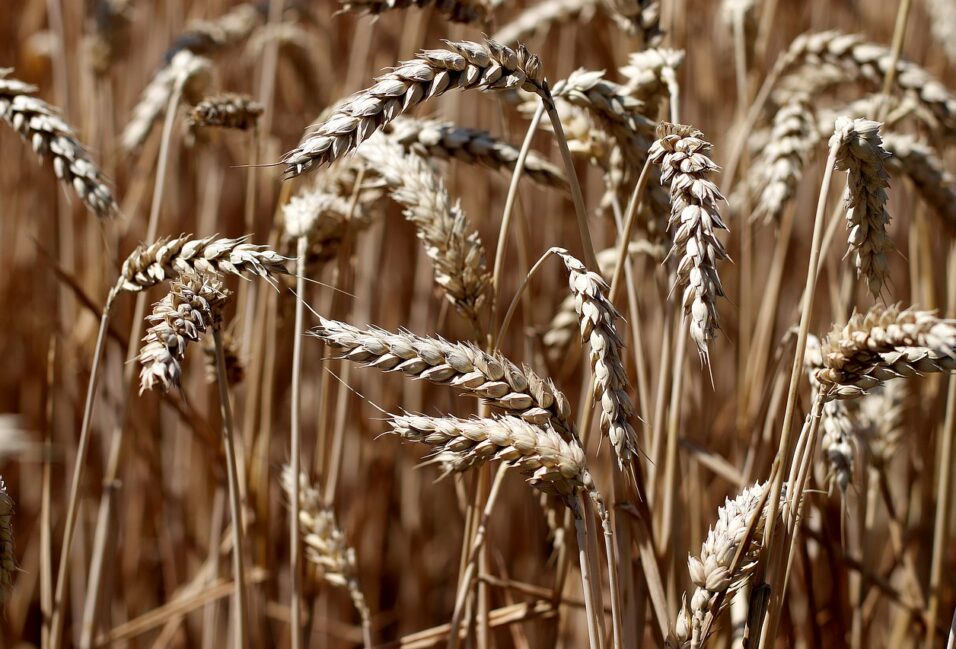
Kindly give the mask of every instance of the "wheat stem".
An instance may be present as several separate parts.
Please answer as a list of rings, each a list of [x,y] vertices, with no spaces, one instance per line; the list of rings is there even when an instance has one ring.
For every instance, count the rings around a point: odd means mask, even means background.
[[[308,244],[307,236],[299,236],[297,240],[296,291],[295,319],[293,331],[293,342],[290,443],[290,463],[292,474],[297,477],[300,473],[301,437],[301,414],[300,409],[301,387],[301,344],[303,333],[302,329],[305,295],[305,262]],[[299,517],[294,509],[290,516],[290,557],[289,561],[291,578],[291,623],[292,645],[296,649],[301,643],[301,588],[302,584],[300,562]],[[299,503],[300,480],[292,480],[291,497],[293,503]]]

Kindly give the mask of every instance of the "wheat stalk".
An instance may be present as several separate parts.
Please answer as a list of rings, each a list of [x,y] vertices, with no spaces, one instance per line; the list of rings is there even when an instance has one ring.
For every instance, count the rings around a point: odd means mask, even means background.
[[[255,128],[258,118],[263,112],[263,106],[254,100],[250,96],[232,93],[227,93],[205,98],[193,107],[186,122],[190,128],[205,127],[218,127],[231,129],[246,130]]]
[[[822,344],[822,358],[824,366],[816,371],[816,379],[830,391],[831,398],[857,398],[870,389],[892,379],[934,372],[951,372],[956,370],[956,320],[938,318],[933,312],[910,309],[901,310],[898,306],[876,305],[865,314],[854,314],[844,327],[835,327]]]
[[[630,463],[637,451],[636,433],[630,422],[635,416],[627,391],[628,383],[622,357],[623,343],[618,334],[616,324],[619,314],[607,297],[609,286],[599,274],[587,270],[584,264],[564,250],[558,249],[555,253],[561,257],[569,274],[569,288],[575,299],[575,307],[580,323],[580,340],[589,344],[591,365],[594,378],[594,398],[599,399],[601,406],[600,422],[602,431],[609,439],[615,451],[621,470]]]
[[[140,374],[140,393],[154,389],[158,384],[164,391],[173,386],[179,386],[181,379],[181,365],[189,342],[197,342],[211,327],[218,327],[222,319],[222,310],[231,295],[218,279],[187,272],[171,282],[168,295],[154,305],[152,313],[146,320],[153,325],[148,328],[138,359],[142,366]]]
[[[469,343],[452,343],[439,338],[425,338],[405,331],[391,332],[372,327],[364,331],[348,324],[320,317],[320,325],[312,330],[313,334],[340,351],[347,360],[389,372],[400,372],[410,377],[449,386],[485,400],[492,406],[508,411],[532,424],[541,425],[549,423],[567,439],[573,439],[575,435],[570,419],[570,406],[565,396],[548,380],[542,379],[529,368],[520,369],[500,354],[490,354]]]
[[[518,149],[483,130],[460,127],[447,122],[401,117],[384,127],[383,131],[409,151],[429,158],[452,159],[472,164],[479,164],[490,169],[513,171],[519,154]],[[545,186],[567,189],[567,180],[562,170],[533,152],[529,152],[522,172],[536,182]]]
[[[484,0],[340,0],[342,7],[342,11],[361,13],[377,16],[388,11],[397,10],[402,10],[412,7],[421,9],[432,8],[444,18],[452,22],[469,24],[474,23],[486,24],[489,19],[489,7]]]
[[[73,130],[48,103],[30,95],[36,91],[35,87],[8,76],[12,70],[0,68],[0,116],[29,143],[40,158],[50,154],[55,174],[62,183],[71,188],[88,208],[99,217],[111,216],[117,209],[112,193],[105,181],[102,172],[90,158],[84,147],[77,139]]]
[[[664,122],[658,129],[659,138],[650,149],[649,158],[661,167],[661,184],[670,184],[671,210],[669,226],[673,231],[674,243],[669,255],[679,257],[674,289],[683,291],[682,303],[684,312],[689,318],[690,335],[697,345],[702,360],[709,364],[708,341],[714,338],[719,327],[715,300],[724,295],[715,263],[728,258],[723,245],[716,236],[715,229],[729,230],[718,213],[717,201],[724,199],[715,184],[706,177],[718,168],[707,155],[712,145],[702,139],[704,134],[692,127]]]
[[[890,218],[886,211],[888,179],[883,162],[890,155],[883,149],[879,131],[880,123],[869,120],[838,117],[830,143],[839,143],[839,152],[836,159],[836,169],[847,171],[848,175],[845,199],[850,252],[853,252],[858,276],[865,277],[869,291],[874,297],[878,297],[887,278],[888,266],[886,255],[893,247],[885,230]]]
[[[571,22],[575,22],[579,24],[589,22],[596,12],[599,0],[543,0],[526,8],[508,23],[504,25],[493,34],[493,39],[504,44],[512,44],[528,41],[539,36],[543,35],[553,27]]]
[[[366,160],[370,169],[385,179],[394,200],[405,207],[404,216],[414,224],[428,256],[432,260],[436,283],[441,286],[450,302],[474,325],[477,331],[481,331],[480,314],[486,299],[486,292],[490,276],[486,268],[484,248],[477,232],[473,230],[458,203],[453,204],[444,185],[434,172],[419,155],[405,153],[400,145],[381,135],[370,139],[358,149],[358,154]]]
[[[300,532],[305,548],[305,555],[314,569],[314,577],[331,585],[347,590],[361,619],[366,647],[370,647],[370,612],[358,580],[358,569],[356,555],[337,523],[334,511],[324,503],[319,490],[313,487],[305,473],[299,473],[299,498],[297,507],[290,504],[301,525]],[[289,465],[284,465],[281,475],[281,484],[286,496],[290,498],[293,491],[293,473]]]
[[[0,477],[0,607],[6,602],[12,588],[14,577],[17,571],[15,556],[13,525],[14,501],[7,491],[6,485]]]
[[[545,98],[549,96],[540,61],[522,46],[514,50],[488,39],[484,44],[468,41],[444,41],[448,49],[422,50],[414,60],[404,61],[379,77],[375,85],[357,93],[337,106],[325,121],[312,128],[300,144],[281,159],[286,166],[286,177],[294,177],[318,165],[328,164],[352,150],[385,125],[417,104],[453,89],[476,89],[489,91],[516,88],[526,89]]]

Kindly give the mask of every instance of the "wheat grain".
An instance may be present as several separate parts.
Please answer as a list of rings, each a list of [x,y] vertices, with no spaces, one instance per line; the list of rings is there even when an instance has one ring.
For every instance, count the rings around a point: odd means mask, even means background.
[[[412,7],[421,9],[428,8],[433,8],[439,15],[452,22],[469,24],[474,23],[486,24],[489,19],[489,8],[484,0],[340,0],[343,11],[347,11],[368,14],[376,16],[391,10],[402,10]]]
[[[570,406],[565,396],[548,380],[542,379],[529,368],[520,369],[500,354],[490,354],[469,343],[452,343],[442,339],[421,337],[405,331],[391,332],[372,327],[364,331],[348,324],[320,317],[320,325],[311,330],[315,335],[342,352],[345,359],[388,372],[400,372],[410,377],[449,386],[485,400],[492,406],[505,410],[535,425],[551,424],[567,440],[576,436],[570,420]]]
[[[878,297],[887,278],[888,266],[887,253],[893,248],[886,230],[890,218],[886,211],[888,180],[883,161],[890,155],[883,148],[879,131],[880,123],[869,120],[838,117],[829,144],[839,146],[836,162],[836,169],[847,171],[848,175],[845,199],[850,252],[853,252],[858,276],[865,277],[869,291],[874,297]]]
[[[9,596],[17,569],[15,554],[13,526],[14,501],[7,491],[6,485],[0,476],[0,607],[6,602]]]
[[[565,440],[552,429],[530,423],[513,416],[477,419],[442,418],[411,415],[393,415],[389,422],[394,433],[407,440],[420,442],[437,447],[430,460],[441,466],[445,474],[465,471],[491,460],[508,461],[528,476],[529,483],[549,495],[569,496],[581,489],[593,491],[593,481],[587,468],[585,455],[578,442]]]
[[[358,570],[356,554],[339,527],[333,510],[323,502],[320,492],[312,486],[304,473],[299,474],[299,504],[294,509],[299,518],[306,557],[315,570],[313,574],[319,580],[347,590],[365,628],[369,626],[370,612],[358,580]],[[281,477],[281,483],[286,496],[291,499],[293,475],[290,465],[284,465]]]
[[[263,107],[249,96],[232,93],[227,93],[205,98],[193,107],[187,120],[188,126],[192,128],[203,127],[217,127],[242,130],[247,130],[255,127],[259,117],[263,112]]]
[[[166,392],[171,386],[180,386],[182,370],[181,366],[189,342],[197,342],[210,328],[219,327],[222,319],[222,311],[230,296],[218,279],[187,272],[170,283],[169,293],[154,305],[152,313],[146,320],[152,324],[147,331],[138,359],[141,365],[140,380],[140,394],[159,386]]]
[[[11,70],[0,68],[0,116],[31,145],[36,154],[41,158],[50,154],[56,177],[65,185],[71,188],[89,209],[99,217],[107,217],[116,212],[117,206],[99,168],[90,158],[84,147],[76,138],[72,129],[48,103],[30,95],[35,91],[35,87],[8,76]]]
[[[714,338],[719,327],[715,300],[724,295],[715,263],[729,258],[714,229],[728,230],[718,212],[717,201],[724,199],[715,184],[706,177],[718,168],[707,155],[712,145],[702,139],[703,134],[692,127],[664,122],[658,129],[659,138],[650,149],[650,159],[661,167],[661,183],[670,185],[671,207],[669,227],[673,229],[674,242],[669,255],[679,257],[674,289],[683,291],[682,303],[684,312],[689,318],[690,335],[695,342],[703,362],[709,364],[708,341]]]
[[[286,166],[286,177],[294,177],[318,165],[328,164],[352,150],[386,124],[419,103],[453,89],[497,90],[523,88],[548,99],[549,95],[539,59],[520,45],[515,51],[488,39],[484,44],[468,41],[444,41],[448,49],[420,51],[415,59],[403,62],[378,78],[376,84],[354,95],[337,106],[325,121],[312,128],[300,144],[281,159]]]
[[[403,117],[396,119],[382,130],[407,150],[429,158],[453,159],[472,164],[479,164],[491,169],[513,171],[519,154],[518,149],[483,130],[460,127],[450,123],[433,120],[421,120]],[[534,181],[545,186],[567,189],[567,180],[562,170],[533,152],[529,152],[522,171]]]
[[[580,24],[589,22],[596,12],[599,0],[545,0],[528,7],[493,34],[493,39],[504,44],[514,44],[528,41],[544,34],[554,27],[571,22]]]
[[[829,392],[831,398],[857,398],[870,389],[892,379],[934,372],[951,372],[956,370],[956,321],[936,317],[933,312],[910,309],[902,310],[897,306],[876,305],[865,314],[855,314],[845,326],[834,328],[822,345],[822,359],[825,366],[816,372],[816,378]]]
[[[151,244],[142,244],[124,261],[114,292],[138,292],[187,272],[234,275],[242,277],[255,275],[275,284],[277,275],[288,274],[283,257],[264,246],[247,243],[248,237],[233,239],[212,236],[194,240],[191,235],[181,235],[175,238],[163,238]]]
[[[480,316],[490,278],[485,262],[484,248],[477,232],[473,230],[458,203],[452,204],[444,185],[434,172],[419,155],[405,153],[401,146],[382,135],[368,139],[357,151],[375,173],[385,179],[394,200],[405,207],[404,216],[414,224],[428,256],[432,260],[436,283],[441,286],[450,302],[481,332]]]
[[[615,451],[619,466],[622,470],[633,458],[637,451],[636,433],[631,423],[635,415],[627,392],[628,384],[622,357],[623,343],[617,332],[616,324],[619,314],[607,297],[608,285],[600,275],[587,269],[584,264],[564,250],[559,249],[555,252],[561,257],[568,271],[570,291],[575,298],[575,307],[580,323],[580,339],[589,345],[591,366],[594,378],[594,396],[601,405],[600,423],[602,431],[609,439]]]

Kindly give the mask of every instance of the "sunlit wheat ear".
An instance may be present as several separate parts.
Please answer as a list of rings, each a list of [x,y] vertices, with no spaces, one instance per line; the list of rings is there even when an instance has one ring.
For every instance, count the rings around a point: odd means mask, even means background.
[[[640,39],[643,48],[654,47],[659,45],[664,36],[660,26],[660,20],[661,4],[660,0],[602,0],[608,13],[623,31]]]
[[[879,296],[887,280],[888,268],[887,253],[893,248],[886,229],[890,219],[886,210],[888,178],[883,162],[889,155],[883,147],[879,131],[880,124],[871,120],[840,117],[836,121],[834,133],[829,144],[840,143],[835,168],[847,171],[847,188],[845,196],[847,226],[849,233],[849,251],[853,253],[858,276],[865,278],[870,293],[875,297]]]
[[[433,266],[436,283],[442,288],[447,298],[463,316],[473,323],[477,331],[482,331],[480,318],[490,278],[486,265],[484,248],[479,236],[470,223],[457,202],[453,204],[443,183],[422,157],[415,154],[407,154],[400,145],[379,134],[365,142],[356,153],[368,162],[368,169],[384,179],[394,200],[405,207],[404,216],[416,226],[417,233]]]
[[[2,478],[0,478],[0,606],[6,603],[12,588],[14,577],[17,571],[15,556],[13,525],[14,503],[12,497],[8,494],[6,486]]]
[[[386,124],[418,104],[453,89],[493,91],[522,88],[545,98],[549,96],[540,61],[522,46],[514,50],[488,39],[484,44],[468,41],[444,41],[448,49],[422,50],[415,59],[403,62],[381,75],[373,86],[357,93],[337,106],[327,119],[309,130],[300,144],[281,159],[286,166],[286,177],[295,177],[316,166],[330,163],[352,150]]]
[[[190,128],[205,127],[215,127],[242,130],[247,130],[255,127],[259,117],[263,112],[263,106],[254,100],[250,96],[232,93],[227,93],[204,98],[190,111],[187,123]]]
[[[299,473],[299,503],[297,508],[290,504],[299,516],[301,537],[304,545],[306,558],[313,569],[312,575],[320,581],[347,590],[362,621],[363,627],[368,628],[370,615],[363,592],[359,585],[356,554],[338,525],[334,512],[328,505],[324,504],[319,490],[313,487],[305,473]],[[287,498],[291,498],[293,483],[293,475],[290,465],[284,465],[281,476],[281,484]]]
[[[175,238],[163,238],[151,244],[142,244],[124,261],[114,292],[138,292],[184,273],[190,272],[248,277],[257,276],[276,286],[277,276],[289,274],[285,264],[286,259],[264,246],[247,243],[248,237],[235,239],[219,238],[215,235],[197,240],[190,235],[181,235]]]
[[[402,117],[395,120],[383,129],[390,139],[402,145],[406,150],[424,157],[454,160],[480,165],[494,170],[513,171],[519,154],[519,149],[482,130],[459,127],[451,123]],[[567,190],[568,184],[563,170],[533,152],[528,152],[523,171],[530,179],[542,185]]]
[[[110,189],[104,180],[102,172],[90,158],[84,147],[77,139],[71,127],[61,118],[53,107],[31,94],[36,91],[35,87],[8,76],[11,70],[0,68],[0,116],[29,143],[40,158],[50,156],[55,174],[62,183],[72,189],[88,208],[99,217],[106,217],[115,214],[117,208]]]
[[[543,35],[553,28],[572,22],[580,24],[589,22],[595,14],[600,0],[543,0],[528,7],[493,34],[493,39],[508,45],[526,42]]]
[[[197,342],[210,329],[221,325],[222,311],[231,295],[217,278],[188,272],[171,282],[169,292],[161,301],[156,303],[151,314],[147,319],[151,324],[147,331],[138,359],[141,365],[140,380],[140,393],[159,387],[165,391],[181,383],[182,365],[189,342]]]
[[[933,312],[911,309],[901,310],[896,306],[876,305],[865,314],[855,314],[845,326],[836,326],[823,343],[822,348],[823,367],[817,371],[816,378],[830,393],[831,398],[856,398],[862,396],[866,391],[892,379],[937,372],[951,372],[956,370],[956,321],[938,318]]]
[[[564,440],[558,433],[546,426],[535,425],[513,416],[476,419],[442,418],[411,415],[393,415],[389,422],[394,433],[409,441],[415,441],[436,447],[429,459],[440,466],[444,473],[462,472],[492,460],[500,460],[509,462],[529,477],[530,484],[550,495],[570,496],[581,490],[593,490],[593,481],[587,468],[585,455],[578,442]]]
[[[724,505],[718,509],[716,523],[708,532],[698,557],[689,556],[688,565],[691,579],[697,587],[688,606],[685,596],[668,645],[674,649],[687,649],[705,646],[706,641],[716,629],[716,622],[729,605],[732,595],[749,584],[764,556],[763,524],[767,514],[767,503],[758,513],[757,508],[769,483],[760,483],[747,488],[732,500],[727,498]],[[752,520],[758,516],[751,542],[735,571],[731,572],[733,560]],[[713,621],[705,632],[705,622],[709,612]],[[786,483],[781,493],[781,504],[785,500]],[[720,604],[715,608],[719,596]]]
[[[320,325],[311,331],[339,352],[345,359],[388,372],[400,372],[409,377],[449,386],[458,391],[484,399],[492,406],[507,411],[535,425],[551,424],[566,440],[576,439],[568,399],[548,380],[542,379],[529,368],[521,369],[499,354],[488,354],[472,344],[449,342],[440,338],[420,337],[406,331],[391,332],[376,328],[362,330],[345,323],[320,317]]]
[[[121,137],[122,147],[128,152],[135,150],[143,144],[154,126],[163,117],[174,92],[181,92],[187,102],[192,103],[200,101],[211,81],[212,64],[208,59],[198,56],[186,49],[176,53],[166,66],[160,69],[144,90]]]
[[[575,309],[578,315],[581,340],[589,345],[591,366],[594,378],[594,397],[600,403],[601,411],[600,420],[602,432],[609,438],[616,454],[619,468],[623,469],[630,462],[637,451],[636,433],[631,422],[636,417],[628,394],[628,383],[622,357],[623,343],[617,331],[618,312],[607,298],[608,285],[600,275],[587,269],[583,263],[564,250],[558,250],[557,254],[561,257],[568,271],[570,291],[575,298]]]
[[[717,202],[724,199],[717,187],[708,177],[719,167],[707,156],[712,146],[703,139],[703,134],[694,127],[664,122],[658,129],[659,139],[651,146],[650,159],[661,167],[661,183],[670,185],[671,207],[669,225],[675,241],[669,255],[677,258],[677,270],[674,291],[682,291],[683,310],[688,319],[691,338],[696,342],[702,361],[709,365],[708,341],[714,339],[719,328],[716,300],[724,294],[716,266],[717,262],[729,258],[726,250],[716,235],[716,230],[729,230],[718,213]]]
[[[683,50],[660,48],[652,48],[632,53],[628,58],[628,64],[621,67],[620,72],[626,80],[623,87],[627,93],[644,102],[648,108],[650,117],[654,117],[661,104],[671,93],[673,88],[677,83],[677,74],[684,61],[685,54]]]
[[[344,11],[368,14],[376,16],[389,11],[406,9],[412,7],[421,9],[432,8],[441,16],[451,22],[462,23],[485,23],[489,17],[489,8],[485,0],[340,0],[342,7]]]

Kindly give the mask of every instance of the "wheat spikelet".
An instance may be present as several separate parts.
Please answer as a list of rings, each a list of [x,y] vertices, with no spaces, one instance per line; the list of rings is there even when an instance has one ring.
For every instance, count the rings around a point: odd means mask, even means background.
[[[449,342],[442,339],[421,337],[405,331],[391,332],[372,327],[364,331],[348,324],[320,317],[320,325],[311,330],[315,335],[342,352],[345,359],[388,372],[400,372],[410,377],[449,386],[485,400],[492,406],[508,411],[530,423],[538,425],[551,424],[566,439],[573,439],[576,435],[570,420],[570,406],[565,396],[548,380],[544,380],[528,368],[521,369],[499,354],[489,354],[470,344]]]
[[[160,301],[156,303],[147,321],[152,324],[147,331],[138,359],[141,365],[140,380],[140,394],[159,386],[166,392],[171,386],[180,386],[182,370],[181,366],[188,342],[196,342],[211,328],[219,327],[222,319],[222,310],[231,295],[217,278],[186,272],[170,283],[169,293]]]
[[[528,476],[530,484],[550,495],[570,496],[580,489],[593,490],[593,482],[587,468],[585,454],[577,442],[564,440],[558,433],[549,428],[532,424],[513,416],[477,419],[442,418],[411,415],[393,415],[389,422],[394,433],[407,440],[421,442],[437,448],[430,459],[441,466],[445,474],[466,471],[487,461],[500,460],[509,462]]]
[[[37,88],[7,76],[12,70],[0,68],[0,116],[29,143],[40,158],[50,154],[55,175],[63,184],[70,187],[90,210],[99,217],[111,216],[117,209],[111,191],[105,182],[101,171],[91,159],[71,128],[49,104],[31,95]]]
[[[684,50],[652,48],[629,54],[628,64],[621,67],[620,72],[625,79],[624,91],[643,102],[649,107],[656,111],[667,96],[676,94],[678,69],[682,66],[685,56]]]
[[[923,200],[937,213],[950,228],[956,228],[956,179],[946,170],[942,161],[933,149],[910,135],[894,133],[887,133],[883,138],[884,149],[891,155],[885,160],[886,168],[895,174],[909,178],[915,186]]]
[[[544,34],[553,27],[571,22],[582,23],[589,22],[594,15],[598,5],[598,0],[543,0],[526,8],[510,22],[504,25],[494,33],[493,39],[504,44],[514,44],[527,41]]]
[[[659,45],[664,35],[660,28],[660,0],[604,0],[604,5],[609,15],[623,31],[633,36],[639,37],[644,48],[653,47]]]
[[[587,269],[584,264],[564,250],[557,249],[556,253],[561,257],[568,271],[570,291],[575,298],[575,307],[580,323],[580,339],[589,345],[591,366],[594,378],[594,396],[601,403],[601,414],[600,419],[602,432],[608,437],[615,451],[621,469],[630,462],[637,451],[636,433],[630,422],[635,416],[627,391],[628,383],[622,357],[623,343],[617,332],[616,324],[619,314],[607,297],[608,285],[600,275]]]
[[[831,398],[856,398],[885,381],[932,372],[951,372],[956,370],[956,321],[938,318],[933,312],[910,309],[902,310],[897,306],[876,305],[865,314],[855,314],[845,326],[834,328],[822,345],[822,358],[824,366],[816,372],[816,379],[828,390]]]
[[[878,297],[887,278],[888,264],[886,254],[893,248],[885,229],[890,219],[886,211],[888,179],[883,162],[890,155],[883,149],[879,131],[880,123],[869,120],[838,117],[829,145],[839,144],[836,160],[836,169],[848,171],[846,198],[846,217],[849,234],[849,247],[854,256],[858,277],[865,277],[869,291],[874,297]]]
[[[343,11],[347,11],[368,14],[376,16],[385,12],[395,10],[402,10],[412,7],[422,9],[430,6],[440,15],[451,22],[464,23],[486,23],[489,18],[489,8],[483,0],[340,0]]]
[[[484,44],[467,41],[444,41],[448,49],[420,51],[415,59],[403,62],[378,78],[376,84],[354,95],[337,106],[326,120],[312,128],[301,143],[281,159],[286,165],[286,177],[295,177],[317,165],[328,164],[352,150],[386,124],[419,103],[453,89],[501,90],[523,88],[547,98],[548,92],[539,59],[521,46],[514,50],[488,39]]]
[[[177,90],[181,91],[188,102],[192,103],[200,100],[210,82],[211,64],[207,59],[198,56],[185,49],[176,53],[165,67],[160,69],[148,84],[134,110],[131,118],[121,136],[122,147],[128,152],[132,151],[142,145],[159,119],[164,115],[171,97]]]
[[[274,284],[278,275],[288,274],[283,257],[266,247],[247,243],[248,237],[235,239],[219,238],[215,235],[200,239],[193,239],[191,235],[181,235],[175,238],[163,238],[151,244],[142,244],[124,261],[114,292],[138,292],[187,272],[236,275],[242,277],[253,275],[260,277]]]
[[[719,327],[715,300],[724,294],[715,264],[728,256],[714,229],[728,229],[721,219],[717,207],[717,201],[723,198],[715,184],[706,177],[718,168],[707,155],[712,145],[702,139],[703,134],[692,127],[664,122],[658,129],[659,138],[649,152],[651,159],[661,167],[661,184],[670,183],[671,209],[669,227],[673,230],[674,242],[669,255],[679,257],[674,289],[683,291],[682,303],[684,312],[689,318],[690,335],[697,345],[702,361],[709,364],[708,341],[714,338]]]
[[[194,106],[188,117],[187,121],[190,128],[203,127],[217,127],[242,130],[247,130],[255,127],[259,117],[263,111],[263,107],[249,96],[232,93],[227,93],[205,98]]]
[[[294,509],[299,518],[301,535],[305,549],[305,555],[314,570],[314,577],[333,586],[346,589],[366,628],[369,623],[370,613],[358,580],[358,571],[356,555],[337,523],[334,511],[324,503],[319,491],[312,486],[304,473],[299,474],[299,504]],[[287,498],[291,499],[293,484],[293,474],[290,466],[285,464],[281,476],[281,484]]]
[[[4,481],[0,477],[0,607],[4,604],[9,596],[17,569],[15,557],[13,526],[14,502],[12,498],[8,493]]]
[[[486,269],[484,249],[477,232],[473,230],[458,203],[452,204],[444,185],[434,172],[420,156],[405,153],[400,145],[382,135],[369,139],[356,152],[367,161],[370,169],[382,176],[389,187],[393,199],[405,207],[404,216],[415,225],[428,257],[432,260],[436,283],[441,286],[450,302],[480,330],[480,311],[485,301],[490,275]]]
[[[407,150],[428,158],[455,159],[471,164],[479,164],[491,169],[513,171],[519,154],[518,149],[483,130],[459,127],[451,123],[434,120],[421,120],[403,117],[398,118],[383,129],[389,138],[399,143]],[[562,169],[533,152],[529,152],[522,171],[534,181],[545,186],[567,189],[567,180]]]
[[[854,449],[853,444],[855,424],[847,401],[831,400],[824,403],[821,413],[821,424],[823,428],[821,447],[829,466],[828,473],[844,495],[853,478],[854,462]],[[821,342],[817,336],[810,334],[807,339],[805,355],[805,363],[809,378],[813,399],[817,398],[821,386],[816,377],[816,372],[823,367],[823,356]]]
[[[769,483],[758,483],[744,490],[734,499],[727,498],[724,505],[717,510],[717,523],[709,530],[698,557],[689,556],[688,565],[691,579],[697,587],[688,607],[685,597],[669,642],[670,647],[682,649],[704,646],[709,636],[715,629],[715,624],[711,624],[705,637],[704,626],[709,612],[715,622],[729,605],[731,596],[749,583],[763,557],[764,540],[762,535],[767,511],[767,503],[758,513],[756,509]],[[754,516],[758,517],[751,542],[736,570],[730,573],[732,562]],[[785,499],[786,482],[781,493],[781,504]],[[720,605],[714,609],[718,596],[722,596]]]

